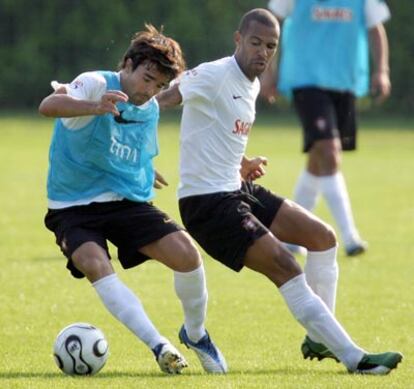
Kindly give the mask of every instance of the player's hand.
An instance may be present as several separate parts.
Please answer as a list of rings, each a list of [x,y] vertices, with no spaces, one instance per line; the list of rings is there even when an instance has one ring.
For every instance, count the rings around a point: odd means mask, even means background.
[[[390,95],[391,89],[391,84],[388,71],[378,71],[373,74],[371,78],[371,94],[377,104],[382,103]]]
[[[251,159],[244,157],[242,161],[240,172],[242,178],[246,181],[253,181],[260,178],[266,174],[266,172],[264,168],[267,164],[267,158],[259,156]]]
[[[274,104],[276,102],[278,95],[276,87],[274,83],[272,82],[273,83],[268,83],[266,84],[262,83],[261,86],[260,95],[266,102],[270,104]]]
[[[171,85],[168,89],[162,91],[156,95],[156,98],[158,102],[161,111],[162,110],[174,107],[182,103],[182,96],[178,86],[179,86],[179,82],[177,81],[173,81]]]
[[[119,113],[115,103],[122,102],[128,102],[128,96],[124,92],[113,90],[108,90],[101,98],[100,102],[97,102],[96,109],[96,115],[100,115],[108,113],[111,113],[118,117]]]
[[[276,72],[274,68],[274,64],[270,64],[262,74],[260,77],[260,84],[261,88],[260,91],[260,95],[267,103],[271,104],[275,103],[278,96],[275,79],[276,79]]]
[[[155,169],[155,174],[154,185],[153,183],[154,188],[158,189],[162,189],[164,185],[165,186],[168,186],[168,183],[160,173],[156,170]]]

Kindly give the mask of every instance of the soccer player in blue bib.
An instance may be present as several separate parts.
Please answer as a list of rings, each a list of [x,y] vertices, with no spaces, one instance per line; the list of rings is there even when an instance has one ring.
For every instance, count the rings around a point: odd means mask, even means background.
[[[181,123],[179,204],[181,217],[186,228],[209,255],[237,273],[246,267],[263,275],[277,287],[293,316],[308,331],[301,348],[304,358],[331,358],[341,361],[351,373],[377,374],[388,374],[403,359],[399,352],[373,354],[366,352],[353,341],[334,316],[338,270],[336,258],[337,243],[333,229],[305,209],[253,182],[265,174],[264,167],[266,161],[265,157],[248,158],[245,154],[248,141],[255,118],[255,104],[260,88],[259,76],[263,73],[277,51],[279,36],[279,24],[275,17],[266,9],[254,9],[244,15],[235,36],[236,50],[234,55],[210,62],[204,63],[185,73],[175,85],[156,96],[162,109],[183,103]],[[281,241],[298,244],[307,248],[308,252],[304,273],[291,253],[282,245]],[[183,342],[191,345],[184,330],[179,335]]]
[[[167,215],[151,203],[155,186],[161,187],[167,183],[153,168],[153,159],[158,153],[157,130],[159,115],[159,106],[154,96],[182,72],[185,66],[180,45],[148,24],[146,30],[135,35],[121,62],[119,71],[94,71],[81,74],[70,84],[51,83],[56,91],[42,101],[39,108],[40,114],[57,118],[50,148],[47,190],[48,196],[48,210],[45,220],[46,227],[55,233],[57,243],[68,260],[67,267],[75,278],[86,277],[92,284],[106,308],[152,350],[162,371],[171,374],[180,373],[187,364],[184,358],[172,344],[160,334],[148,317],[139,299],[116,275],[110,261],[107,240],[117,247],[119,260],[124,268],[134,267],[152,257],[173,270],[175,290],[183,306],[185,321],[181,330],[186,332],[205,370],[212,373],[224,373],[227,369],[225,360],[204,329],[207,301],[207,292],[202,260],[189,235]]]
[[[342,151],[352,150],[356,149],[356,131],[355,98],[367,94],[369,85],[369,66],[368,50],[372,53],[371,93],[380,102],[390,94],[387,36],[383,24],[390,16],[389,10],[383,0],[270,0],[268,6],[278,18],[283,19],[282,47],[277,82],[278,92],[292,99],[303,126],[304,136],[303,150],[308,153],[307,165],[299,177],[296,185],[294,198],[297,203],[309,210],[313,209],[320,193],[324,197],[337,224],[347,255],[352,256],[362,253],[367,249],[367,244],[362,240],[356,227],[345,181],[340,169]],[[262,94],[270,100],[275,98],[275,75],[269,70],[262,79]]]

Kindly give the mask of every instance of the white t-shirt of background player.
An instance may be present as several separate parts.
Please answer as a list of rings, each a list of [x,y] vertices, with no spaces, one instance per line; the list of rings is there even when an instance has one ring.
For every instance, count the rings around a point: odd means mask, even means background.
[[[255,118],[255,104],[260,88],[259,80],[250,81],[241,70],[234,57],[227,57],[216,61],[202,64],[195,68],[186,72],[182,77],[179,84],[179,89],[183,99],[183,110],[181,123],[180,146],[180,182],[177,196],[181,198],[196,195],[238,190],[241,186],[240,168],[247,144],[248,136]]]
[[[64,86],[68,95],[76,99],[96,102],[100,101],[106,90],[106,81],[103,75],[97,72],[85,72],[76,77],[70,84],[61,84],[53,80],[51,84],[54,90]],[[95,116],[78,116],[80,117],[62,118],[63,124],[69,129],[75,130],[83,127],[89,123],[93,118]]]
[[[366,25],[368,29],[375,27],[377,24],[382,23],[386,21],[390,18],[390,11],[385,1],[381,0],[365,0],[365,13]],[[268,3],[268,8],[278,17],[283,19],[290,15],[293,10],[295,4],[295,0],[270,0]]]

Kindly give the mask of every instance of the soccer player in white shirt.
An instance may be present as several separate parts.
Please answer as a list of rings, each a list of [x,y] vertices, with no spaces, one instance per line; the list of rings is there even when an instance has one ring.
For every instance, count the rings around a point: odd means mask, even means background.
[[[264,71],[277,51],[279,36],[279,23],[269,11],[262,9],[254,9],[244,15],[235,36],[236,50],[234,56],[203,64],[187,72],[174,86],[157,96],[162,109],[182,103],[180,184],[178,192],[181,216],[186,229],[210,255],[231,269],[238,271],[245,267],[263,274],[277,286],[292,314],[308,331],[302,346],[303,357],[332,358],[342,361],[350,372],[372,374],[385,374],[396,367],[403,357],[400,353],[369,354],[354,343],[333,315],[338,272],[336,260],[337,241],[332,228],[293,202],[279,197],[253,182],[265,173],[264,168],[266,161],[265,157],[247,158],[244,153],[255,116],[255,102],[260,88],[258,78]],[[304,273],[289,251],[283,247],[280,240],[304,246],[309,250]],[[181,341],[188,345],[185,332],[180,332]]]

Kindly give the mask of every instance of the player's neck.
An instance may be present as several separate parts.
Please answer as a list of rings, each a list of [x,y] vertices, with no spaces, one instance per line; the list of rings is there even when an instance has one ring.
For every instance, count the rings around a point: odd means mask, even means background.
[[[240,69],[245,76],[252,82],[255,80],[256,76],[256,75],[251,74],[247,71],[247,67],[244,65],[242,60],[235,54],[234,56],[237,64]]]

